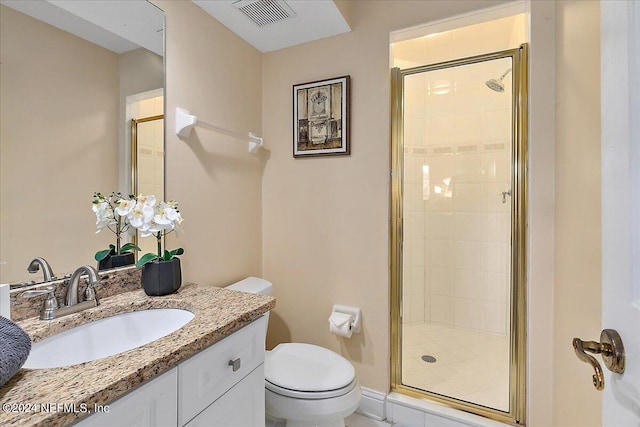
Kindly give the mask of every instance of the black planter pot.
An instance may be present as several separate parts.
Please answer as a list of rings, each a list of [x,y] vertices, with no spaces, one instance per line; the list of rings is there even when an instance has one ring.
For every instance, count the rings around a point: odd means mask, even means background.
[[[111,269],[135,264],[135,257],[134,253],[126,253],[119,255],[109,255],[102,260],[98,262],[98,270],[104,270]]]
[[[145,293],[150,296],[158,296],[167,295],[175,292],[181,287],[181,267],[179,258],[173,258],[172,260],[166,261],[155,261],[145,264],[142,268],[142,283]]]

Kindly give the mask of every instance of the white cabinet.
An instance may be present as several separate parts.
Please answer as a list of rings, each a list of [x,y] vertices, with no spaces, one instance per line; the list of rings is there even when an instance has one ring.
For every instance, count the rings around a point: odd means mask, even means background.
[[[213,426],[230,427],[245,427],[264,426],[265,420],[264,364],[262,364],[245,378],[187,424],[186,427],[209,427]]]
[[[262,317],[183,362],[155,379],[149,381],[108,405],[109,412],[94,414],[81,420],[77,425],[83,427],[121,426],[132,427],[170,426],[243,427],[255,427],[264,426],[265,419],[264,400],[264,372],[266,317]]]
[[[178,391],[178,407],[179,425],[184,425],[215,401],[232,387],[265,361],[265,348],[266,318],[261,318],[180,364],[179,368]]]
[[[143,384],[131,392],[101,408],[95,408],[109,412],[99,412],[81,420],[77,425],[83,427],[128,427],[135,426],[139,427],[170,426],[175,426],[177,421],[177,390],[178,368],[174,367],[173,369],[148,382]],[[89,407],[90,412],[94,412],[94,407]]]

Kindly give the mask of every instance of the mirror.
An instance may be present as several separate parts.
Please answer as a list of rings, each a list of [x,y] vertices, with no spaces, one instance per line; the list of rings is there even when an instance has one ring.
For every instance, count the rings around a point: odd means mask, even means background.
[[[43,279],[42,271],[32,275],[26,271],[31,259],[42,257],[48,261],[57,277],[61,277],[83,264],[95,265],[94,254],[115,241],[114,236],[105,229],[97,234],[91,201],[94,191],[106,194],[117,190],[127,195],[131,190],[131,141],[130,126],[132,113],[128,101],[164,93],[163,37],[164,13],[146,0],[132,0],[124,2],[98,1],[19,1],[1,0],[0,5],[0,262],[0,283],[12,283]]]

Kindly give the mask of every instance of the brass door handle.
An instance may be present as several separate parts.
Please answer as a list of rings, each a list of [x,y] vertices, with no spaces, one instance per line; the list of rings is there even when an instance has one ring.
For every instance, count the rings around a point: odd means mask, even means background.
[[[595,372],[593,376],[593,384],[597,390],[603,390],[605,385],[604,377],[602,369],[598,361],[593,356],[586,353],[601,354],[605,365],[611,372],[622,374],[625,369],[625,352],[623,344],[619,334],[614,329],[605,329],[601,332],[600,339],[601,342],[589,341],[583,341],[578,338],[573,338],[573,347],[578,358],[583,362],[591,364]]]

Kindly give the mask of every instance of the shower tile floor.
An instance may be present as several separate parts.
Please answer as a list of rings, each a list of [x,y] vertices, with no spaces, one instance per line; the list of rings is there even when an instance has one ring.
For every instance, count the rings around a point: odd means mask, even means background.
[[[403,384],[412,387],[501,410],[508,411],[509,337],[435,324],[403,325],[402,372]],[[436,362],[429,363],[422,360],[422,355],[429,355],[436,358]]]

